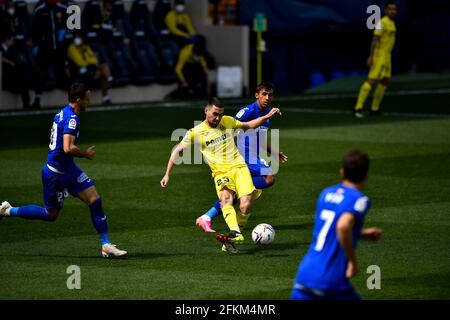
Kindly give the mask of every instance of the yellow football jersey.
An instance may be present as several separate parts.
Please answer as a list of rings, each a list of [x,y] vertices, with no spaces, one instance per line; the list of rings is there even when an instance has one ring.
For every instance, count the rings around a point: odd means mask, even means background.
[[[384,16],[380,21],[377,27],[374,32],[374,35],[380,37],[380,39],[374,53],[374,57],[385,57],[390,56],[392,50],[395,43],[396,29],[395,22],[388,17],[389,16]],[[379,28],[381,25],[381,29]]]
[[[205,160],[211,168],[213,176],[230,171],[233,168],[247,166],[243,158],[240,154],[234,140],[233,129],[241,129],[243,123],[229,116],[223,116],[220,122],[216,128],[211,127],[204,121],[187,132],[181,144],[184,148],[194,143],[198,144]]]

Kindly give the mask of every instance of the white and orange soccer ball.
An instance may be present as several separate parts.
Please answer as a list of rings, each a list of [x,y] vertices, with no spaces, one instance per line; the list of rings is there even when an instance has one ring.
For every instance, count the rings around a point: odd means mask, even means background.
[[[274,228],[270,225],[265,223],[260,223],[262,224],[259,224],[253,229],[252,234],[252,238],[255,244],[267,244],[272,243],[275,237],[275,232]]]

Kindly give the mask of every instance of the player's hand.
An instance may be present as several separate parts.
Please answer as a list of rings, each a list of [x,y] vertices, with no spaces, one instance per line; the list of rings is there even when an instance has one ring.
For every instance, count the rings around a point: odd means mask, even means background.
[[[181,83],[181,87],[186,88],[188,88],[188,83],[186,81],[182,81]]]
[[[369,57],[367,60],[367,64],[370,68],[373,64],[373,58],[374,57],[370,56]]]
[[[168,185],[169,180],[169,176],[167,175],[165,175],[160,182],[161,187],[164,188]]]
[[[288,158],[287,155],[286,155],[282,152],[280,150],[279,155],[279,160],[282,162],[280,163],[284,163],[287,162]]]
[[[279,108],[271,108],[271,109],[268,114],[269,118],[273,117],[275,114],[282,115],[282,114]]]
[[[95,149],[95,146],[90,146],[86,151],[86,158],[90,160],[94,160],[92,159],[94,158],[96,153],[94,149]]]
[[[346,277],[349,278],[353,278],[358,272],[358,267],[356,261],[348,261],[346,273]]]
[[[382,235],[382,230],[378,228],[374,227],[370,227],[372,228],[367,228],[363,229],[362,234],[362,235],[364,238],[365,239],[373,241],[376,241],[380,239]]]

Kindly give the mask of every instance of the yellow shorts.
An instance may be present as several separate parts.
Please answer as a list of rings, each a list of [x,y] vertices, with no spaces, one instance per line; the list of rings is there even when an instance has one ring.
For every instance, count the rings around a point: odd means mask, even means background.
[[[214,181],[216,189],[217,194],[220,200],[220,191],[225,187],[235,192],[238,199],[244,196],[252,194],[256,190],[253,183],[250,172],[248,167],[238,167],[230,170],[229,172],[221,174],[221,173],[214,176]]]
[[[373,64],[369,71],[368,79],[373,79],[380,80],[384,78],[391,78],[391,61],[390,57],[388,58],[374,58]]]

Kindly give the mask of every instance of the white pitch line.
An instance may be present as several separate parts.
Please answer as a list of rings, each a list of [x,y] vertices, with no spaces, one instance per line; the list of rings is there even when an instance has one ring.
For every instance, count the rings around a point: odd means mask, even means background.
[[[162,108],[179,108],[200,109],[204,103],[203,99],[196,101],[166,101],[137,104],[121,104],[110,106],[102,106],[88,107],[87,112],[102,112],[124,110]],[[307,95],[304,96],[277,97],[276,102],[293,101],[303,101],[325,99],[347,98],[356,97],[357,95],[352,93],[348,94],[342,94]],[[450,93],[450,89],[434,89],[432,90],[403,90],[391,92],[387,92],[386,95],[393,96],[415,95],[432,94],[445,94]],[[54,114],[59,108],[25,111],[12,111],[0,112],[0,117],[23,116],[37,115]],[[352,111],[327,109],[307,108],[297,108],[285,108],[282,112],[299,112],[325,114],[350,114]],[[385,114],[402,117],[445,117],[450,116],[447,114],[433,114],[411,113],[389,112]],[[225,104],[239,104],[239,107],[226,107],[229,109],[237,109],[252,100],[250,99],[226,99]]]

